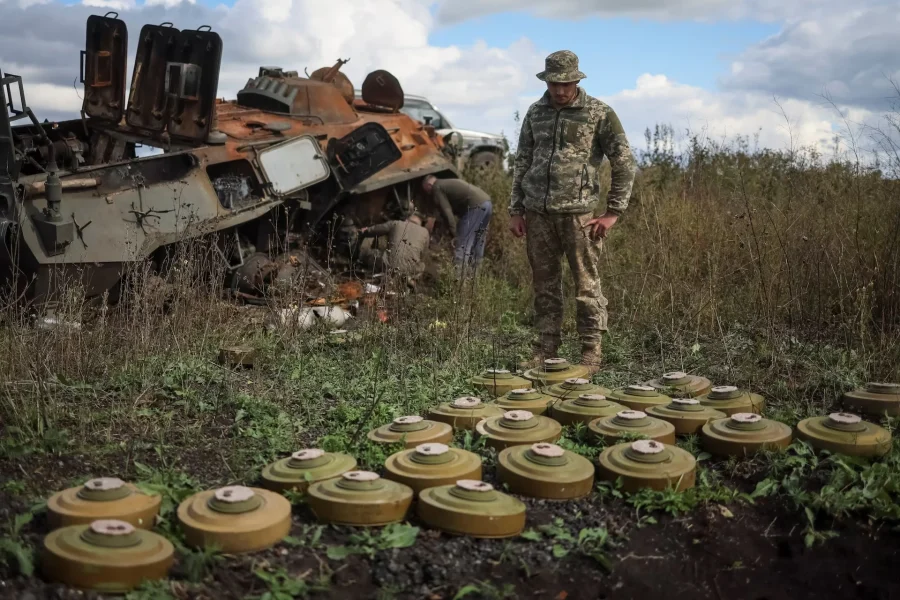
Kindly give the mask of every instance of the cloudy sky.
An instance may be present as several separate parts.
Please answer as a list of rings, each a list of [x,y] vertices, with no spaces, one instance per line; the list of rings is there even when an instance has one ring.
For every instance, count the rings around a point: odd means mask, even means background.
[[[830,148],[834,134],[861,123],[877,124],[896,98],[890,79],[900,82],[900,3],[895,0],[477,0],[85,0],[0,0],[0,70],[26,76],[28,99],[41,119],[76,116],[81,103],[75,87],[86,16],[116,10],[128,24],[132,49],[142,24],[170,21],[183,30],[209,25],[223,37],[225,47],[218,95],[231,98],[263,63],[301,71],[331,64],[338,58],[351,59],[343,69],[358,87],[369,71],[383,67],[397,75],[407,92],[426,95],[458,126],[506,134],[515,146],[514,112],[523,111],[544,91],[535,76],[549,52],[567,48],[579,54],[587,92],[608,102],[618,112],[635,146],[643,149],[643,130],[658,123],[670,124],[681,137],[687,129],[718,139],[757,135],[761,146],[786,149],[792,142]]]

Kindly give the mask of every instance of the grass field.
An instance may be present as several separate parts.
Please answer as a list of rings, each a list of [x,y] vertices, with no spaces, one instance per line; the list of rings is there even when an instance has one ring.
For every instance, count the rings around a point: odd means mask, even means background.
[[[900,448],[875,463],[815,452],[799,441],[785,453],[767,453],[744,460],[713,460],[692,437],[678,443],[699,458],[697,486],[685,493],[647,492],[628,494],[600,481],[586,500],[558,503],[526,499],[529,529],[511,540],[478,540],[441,535],[416,520],[368,532],[318,524],[299,495],[291,495],[295,508],[292,535],[273,549],[239,557],[186,548],[173,513],[178,502],[197,491],[234,483],[257,484],[261,467],[302,447],[351,452],[363,467],[378,470],[391,451],[365,441],[365,433],[397,416],[426,413],[428,407],[474,392],[467,379],[489,366],[509,367],[529,355],[530,276],[522,245],[505,234],[509,174],[497,171],[476,179],[497,200],[486,264],[475,280],[459,285],[442,267],[419,295],[380,298],[389,322],[360,315],[352,324],[363,336],[356,345],[329,345],[325,331],[267,331],[267,309],[222,302],[217,271],[188,264],[171,283],[175,294],[164,310],[150,286],[138,285],[120,306],[83,310],[73,297],[60,316],[81,328],[35,329],[24,312],[7,305],[0,340],[0,598],[81,598],[42,579],[36,553],[47,528],[44,502],[51,493],[98,476],[116,476],[163,495],[162,519],[156,530],[171,538],[180,552],[170,579],[135,591],[128,598],[551,598],[710,597],[715,598],[892,597],[900,593],[896,575]],[[594,381],[618,387],[679,369],[752,390],[768,398],[766,416],[794,426],[800,418],[829,414],[844,393],[868,381],[900,381],[898,278],[900,274],[900,194],[889,159],[877,172],[852,161],[824,161],[806,151],[776,153],[752,150],[745,141],[726,147],[698,139],[682,154],[674,153],[664,130],[651,137],[630,209],[605,245],[604,291],[610,301],[610,334],[604,341],[605,366]],[[220,345],[251,344],[258,352],[253,370],[229,370],[215,362]],[[593,459],[602,448],[583,431],[569,428],[560,444]],[[476,440],[460,434],[455,442],[483,456],[486,480],[495,482],[495,453]],[[570,304],[564,355],[577,359]],[[444,265],[446,250],[437,249],[433,260]]]

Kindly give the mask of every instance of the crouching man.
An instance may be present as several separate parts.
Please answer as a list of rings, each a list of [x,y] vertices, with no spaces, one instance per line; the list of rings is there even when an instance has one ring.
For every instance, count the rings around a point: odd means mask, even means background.
[[[421,218],[417,215],[413,215],[404,220],[394,220],[370,227],[359,229],[360,238],[364,238],[384,236],[387,241],[387,248],[383,249],[364,247],[360,250],[360,261],[368,267],[406,278],[407,283],[414,287],[416,281],[424,271],[424,255],[429,245],[430,237],[429,231],[422,224]]]
[[[459,273],[463,270],[474,270],[480,263],[483,258],[489,224],[492,216],[493,207],[490,196],[482,189],[461,179],[438,179],[430,174],[423,181],[423,188],[426,194],[432,195],[443,215],[455,240],[454,263]]]

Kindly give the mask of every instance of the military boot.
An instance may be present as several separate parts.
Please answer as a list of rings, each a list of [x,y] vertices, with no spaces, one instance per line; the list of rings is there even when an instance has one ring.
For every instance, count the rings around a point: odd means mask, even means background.
[[[543,365],[543,361],[548,358],[552,358],[557,357],[558,349],[554,347],[535,347],[533,350],[533,355],[531,360],[523,362],[519,365],[522,370],[527,370],[537,368]]]
[[[581,365],[587,367],[588,367],[590,375],[596,374],[600,369],[602,361],[602,356],[601,345],[599,342],[596,344],[582,344],[582,350]]]

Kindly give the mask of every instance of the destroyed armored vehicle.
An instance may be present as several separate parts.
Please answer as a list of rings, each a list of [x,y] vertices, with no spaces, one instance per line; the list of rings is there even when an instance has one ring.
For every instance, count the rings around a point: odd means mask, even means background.
[[[327,248],[348,221],[359,227],[406,216],[415,209],[428,214],[428,205],[413,205],[424,176],[458,177],[448,146],[437,132],[401,112],[404,94],[399,82],[387,71],[374,71],[362,82],[362,98],[355,98],[353,85],[340,69],[344,61],[315,71],[307,77],[276,67],[261,67],[232,101],[216,98],[223,40],[207,27],[181,31],[169,23],[142,27],[126,102],[128,35],[126,25],[115,13],[87,18],[86,47],[81,56],[82,117],[63,122],[40,122],[26,103],[27,86],[15,74],[2,77],[0,120],[0,194],[0,277],[21,297],[40,302],[53,299],[63,280],[77,280],[89,299],[109,292],[113,298],[128,267],[148,259],[161,263],[167,248],[186,239],[208,239],[240,287],[258,289],[277,272],[276,258],[296,248]],[[138,157],[138,150],[148,148],[156,154]]]

